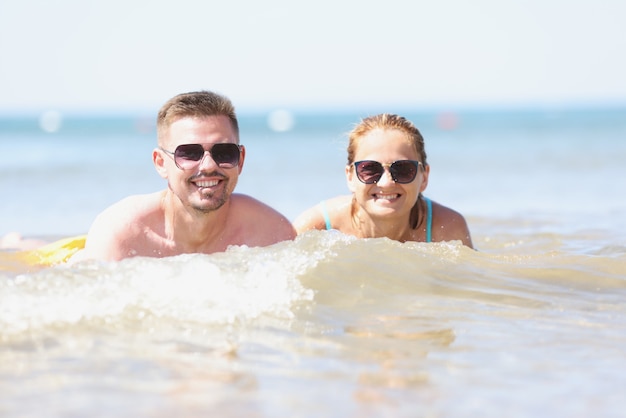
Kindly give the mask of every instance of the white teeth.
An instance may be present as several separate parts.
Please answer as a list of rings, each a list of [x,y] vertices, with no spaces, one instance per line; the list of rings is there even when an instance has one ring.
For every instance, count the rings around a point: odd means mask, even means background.
[[[398,194],[376,194],[376,198],[379,199],[392,200],[398,198]]]
[[[213,180],[209,181],[197,181],[196,184],[197,186],[202,188],[215,186],[220,182],[217,180]]]

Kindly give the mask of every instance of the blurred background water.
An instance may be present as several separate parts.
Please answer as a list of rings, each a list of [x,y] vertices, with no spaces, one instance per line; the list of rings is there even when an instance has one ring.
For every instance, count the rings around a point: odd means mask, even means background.
[[[601,227],[609,230],[623,230],[625,225],[626,157],[626,110],[622,108],[597,109],[437,112],[399,112],[414,121],[424,136],[432,173],[426,195],[454,208],[475,221],[474,232],[480,234],[479,225],[502,219],[525,221],[542,220],[555,227],[561,225],[566,228]],[[129,194],[146,193],[164,188],[166,183],[156,174],[151,162],[151,152],[156,142],[153,118],[136,116],[80,117],[57,115],[57,124],[50,133],[41,128],[46,121],[38,117],[0,120],[0,141],[4,154],[0,168],[0,186],[4,197],[0,212],[0,232],[18,231],[26,235],[65,235],[85,232],[96,214],[110,204]],[[282,120],[271,113],[241,114],[241,141],[247,148],[247,159],[237,190],[265,201],[292,219],[305,209],[326,198],[347,192],[344,173],[346,158],[347,133],[364,114],[343,112],[332,114],[282,113]]]

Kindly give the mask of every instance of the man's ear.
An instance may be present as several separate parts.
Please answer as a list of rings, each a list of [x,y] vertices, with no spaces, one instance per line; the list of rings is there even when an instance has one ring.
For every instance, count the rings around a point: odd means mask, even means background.
[[[157,148],[155,148],[152,153],[152,157],[153,163],[157,172],[162,178],[167,179],[168,175],[168,173],[164,163],[163,152]]]
[[[245,146],[241,145],[240,144],[241,153],[238,167],[238,173],[241,174],[243,167],[245,159],[246,153]]]

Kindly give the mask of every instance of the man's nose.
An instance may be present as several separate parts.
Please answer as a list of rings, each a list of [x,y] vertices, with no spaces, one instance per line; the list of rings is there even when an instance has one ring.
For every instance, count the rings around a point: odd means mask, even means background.
[[[205,150],[204,154],[202,158],[199,163],[200,167],[207,168],[207,167],[218,166],[213,159],[209,151]]]

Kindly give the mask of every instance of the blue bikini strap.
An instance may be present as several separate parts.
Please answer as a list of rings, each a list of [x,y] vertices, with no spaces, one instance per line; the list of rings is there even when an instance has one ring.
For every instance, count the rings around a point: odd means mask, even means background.
[[[426,236],[426,242],[431,242],[432,226],[432,201],[424,196],[427,205]]]
[[[330,219],[326,205],[326,202],[324,201],[323,200],[320,204],[322,211],[323,216],[325,221],[326,230],[331,230],[332,228]]]

